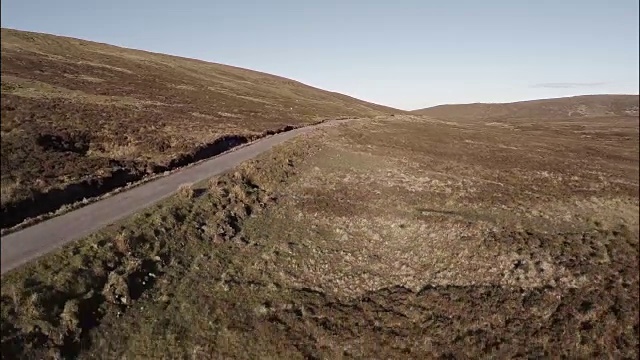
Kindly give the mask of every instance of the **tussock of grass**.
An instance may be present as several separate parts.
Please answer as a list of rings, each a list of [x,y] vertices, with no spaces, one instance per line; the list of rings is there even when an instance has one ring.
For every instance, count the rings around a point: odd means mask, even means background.
[[[122,231],[113,237],[113,243],[114,249],[118,252],[123,254],[127,254],[129,253],[131,248],[130,245],[130,241],[128,237],[126,232]]]
[[[179,186],[178,191],[179,196],[180,196],[185,200],[189,200],[193,198],[194,197],[194,193],[193,184],[187,183],[188,184],[183,184]]]

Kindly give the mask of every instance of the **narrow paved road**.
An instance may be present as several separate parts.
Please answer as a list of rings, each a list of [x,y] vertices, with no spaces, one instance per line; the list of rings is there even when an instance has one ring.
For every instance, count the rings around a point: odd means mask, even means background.
[[[244,162],[297,135],[311,131],[319,126],[344,122],[346,120],[336,120],[322,124],[301,128],[274,135],[228,153],[220,155],[204,162],[131,189],[46,221],[2,237],[0,242],[1,272],[3,274],[42,255],[46,254],[67,243],[84,237],[116,221],[141,210],[175,193],[180,185],[186,183],[194,183],[222,173]]]

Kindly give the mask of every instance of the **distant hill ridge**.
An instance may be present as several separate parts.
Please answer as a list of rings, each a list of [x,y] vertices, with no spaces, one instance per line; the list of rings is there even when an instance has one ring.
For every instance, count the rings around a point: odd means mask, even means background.
[[[638,116],[639,102],[639,95],[585,95],[579,96],[505,103],[481,103],[441,105],[412,111],[413,114],[444,118],[467,120],[477,119],[500,118],[557,118],[616,115],[621,116]]]

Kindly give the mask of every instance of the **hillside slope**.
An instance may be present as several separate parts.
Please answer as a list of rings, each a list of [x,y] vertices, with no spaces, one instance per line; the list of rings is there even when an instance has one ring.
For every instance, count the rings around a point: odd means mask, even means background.
[[[315,88],[284,78],[254,71],[196,60],[129,49],[70,38],[2,28],[1,39],[2,83],[1,113],[2,119],[2,227],[13,225],[27,217],[54,210],[64,204],[102,193],[152,173],[158,173],[222,151],[232,146],[289,126],[298,126],[334,117],[364,117],[396,113],[401,111]]]
[[[638,116],[639,100],[639,95],[586,95],[572,97],[526,101],[521,102],[492,104],[486,103],[460,104],[443,105],[411,111],[414,114],[431,116],[437,118],[444,118],[465,120],[482,119],[517,118],[568,118],[590,116],[609,116],[613,115],[628,116]]]

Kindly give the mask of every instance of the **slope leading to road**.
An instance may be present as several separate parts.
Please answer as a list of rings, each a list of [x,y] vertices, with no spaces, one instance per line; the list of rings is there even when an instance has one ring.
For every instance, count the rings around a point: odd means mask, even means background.
[[[35,258],[53,250],[71,241],[84,237],[117,220],[132,214],[172,194],[183,184],[195,183],[228,170],[242,162],[252,158],[266,151],[275,145],[283,142],[297,135],[310,131],[315,127],[305,127],[278,134],[258,141],[235,151],[230,152],[162,178],[142,185],[91,204],[76,210],[2,237],[1,245],[1,270],[2,274]],[[316,126],[324,126],[341,122],[339,120]]]
[[[397,113],[401,111],[312,87],[290,79],[226,65],[124,48],[65,37],[6,29],[1,30],[2,91],[1,104],[2,228],[10,227],[26,218],[52,211],[63,205],[105,192],[152,174],[159,173],[230,141],[250,138],[288,126],[304,125],[331,118],[369,116]]]

